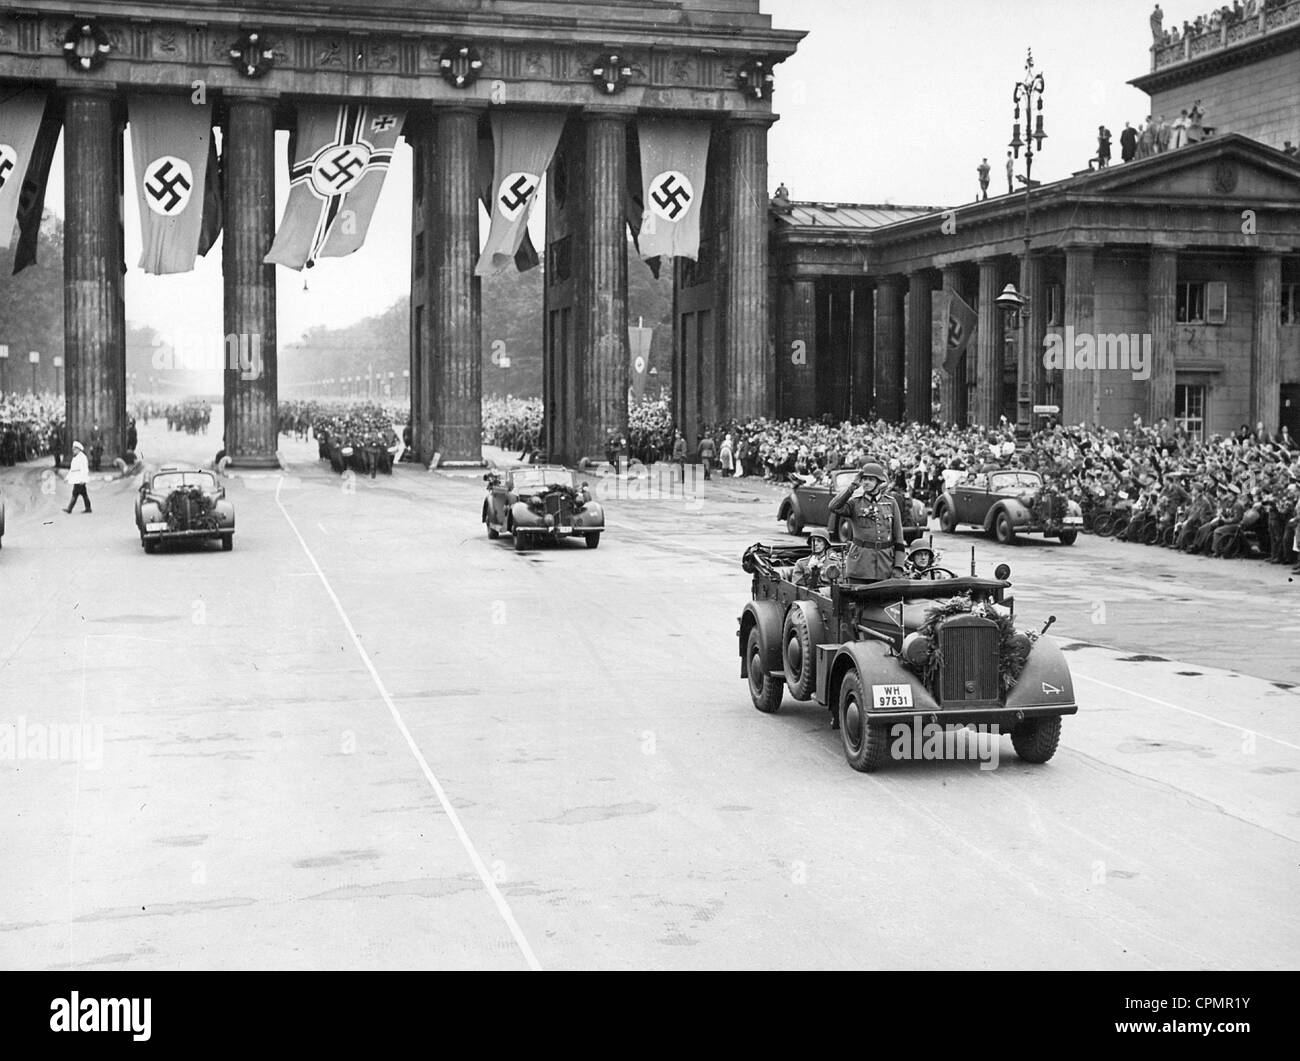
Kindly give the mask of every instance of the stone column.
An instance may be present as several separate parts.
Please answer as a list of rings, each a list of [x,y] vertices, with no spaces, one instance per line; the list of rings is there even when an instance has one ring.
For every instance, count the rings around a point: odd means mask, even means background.
[[[874,293],[868,282],[856,279],[853,283],[853,317],[850,338],[850,363],[853,391],[853,395],[850,416],[865,416],[872,407],[874,394]]]
[[[1279,253],[1262,253],[1256,258],[1254,273],[1255,307],[1252,367],[1252,430],[1256,421],[1262,421],[1267,432],[1271,435],[1279,429],[1281,348],[1280,336],[1281,258]]]
[[[1148,286],[1148,330],[1151,336],[1151,374],[1147,384],[1148,400],[1147,420],[1150,425],[1156,424],[1161,417],[1167,417],[1172,422],[1175,411],[1175,338],[1177,254],[1173,249],[1151,248],[1149,259]]]
[[[877,279],[875,331],[875,415],[891,423],[900,421],[903,414],[904,354],[904,290],[901,276],[884,276]]]
[[[1066,248],[1066,268],[1064,302],[1065,347],[1064,352],[1062,423],[1071,427],[1085,422],[1090,428],[1099,420],[1100,380],[1095,367],[1091,370],[1073,367],[1074,350],[1069,337],[1094,333],[1094,276],[1095,248],[1087,245],[1073,245]]]
[[[582,117],[583,185],[568,194],[580,196],[579,212],[582,219],[575,232],[575,354],[577,361],[575,460],[587,457],[603,460],[608,437],[627,432],[628,369],[626,195],[626,119],[618,114],[594,111]]]
[[[81,441],[89,453],[92,430],[97,423],[105,445],[103,457],[106,466],[124,450],[126,417],[125,323],[123,286],[124,260],[122,221],[123,167],[121,119],[111,93],[78,87],[65,95],[64,138],[64,347],[67,438],[64,453],[70,456],[72,440]],[[25,350],[15,351],[10,360],[23,371],[15,377],[20,381],[29,369]],[[44,359],[53,353],[41,350]]]
[[[905,416],[908,421],[926,424],[932,421],[932,363],[933,341],[932,310],[932,282],[929,270],[918,270],[909,274],[906,349],[906,379]]]
[[[1000,290],[1000,264],[995,258],[978,260],[979,274],[978,320],[973,380],[970,380],[970,361],[968,356],[968,379],[973,385],[971,405],[972,420],[976,425],[987,426],[997,424],[1000,415],[1003,357],[1002,331],[1000,319],[1001,311],[995,302]]]
[[[967,404],[966,364],[971,354],[969,347],[952,371],[944,370],[941,388],[941,417],[944,422],[964,426],[966,422]],[[951,265],[942,268],[942,280],[945,311],[948,307],[948,298],[954,294],[965,299],[962,287],[960,266]],[[947,357],[947,341],[945,337],[944,352]],[[944,335],[947,336],[947,324],[945,320]]]
[[[777,415],[783,418],[798,418],[815,416],[817,412],[817,374],[818,370],[817,327],[817,286],[815,278],[801,276],[786,280],[782,286],[783,311],[781,344],[777,352],[781,404]]]
[[[1046,261],[1042,254],[1030,254],[1027,262],[1022,262],[1021,273],[1023,286],[1021,292],[1029,298],[1028,319],[1024,323],[1028,348],[1025,364],[1026,379],[1018,379],[1018,392],[1024,387],[1030,408],[1030,427],[1035,428],[1039,422],[1032,412],[1032,405],[1042,404],[1045,398],[1046,379],[1043,359],[1045,338],[1048,326]]]
[[[479,253],[479,204],[477,183],[478,109],[460,106],[437,108],[426,150],[431,153],[426,171],[425,200],[427,268],[425,346],[420,380],[423,392],[421,406],[428,411],[429,424],[420,441],[420,460],[427,462],[438,456],[440,463],[481,463],[481,325],[479,279],[473,274]]]
[[[772,117],[734,120],[726,125],[728,167],[726,172],[728,216],[723,220],[727,269],[723,279],[721,352],[729,393],[724,395],[722,416],[742,418],[770,415],[774,411],[767,336],[768,298],[768,234],[767,133]]]
[[[224,373],[225,448],[233,467],[277,467],[278,421],[276,336],[276,265],[263,263],[275,233],[274,158],[275,100],[264,97],[228,96],[223,142],[224,206],[223,261],[225,350]]]

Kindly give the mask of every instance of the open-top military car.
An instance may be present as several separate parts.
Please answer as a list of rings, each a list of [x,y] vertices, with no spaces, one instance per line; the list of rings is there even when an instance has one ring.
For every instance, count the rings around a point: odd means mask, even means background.
[[[489,472],[484,477],[488,489],[481,514],[489,538],[495,539],[502,533],[512,536],[516,550],[522,550],[532,543],[569,537],[582,537],[589,548],[597,549],[605,524],[602,506],[592,499],[586,483],[579,483],[575,472],[562,466],[550,465],[532,465],[504,471]]]
[[[973,525],[995,535],[1000,543],[1011,544],[1019,534],[1040,533],[1049,538],[1056,537],[1066,546],[1075,543],[1083,522],[1079,505],[1063,495],[1045,490],[1040,473],[1022,469],[1006,469],[968,476],[943,493],[935,503],[935,515],[943,532],[952,533],[962,525]]]
[[[776,518],[785,521],[788,533],[796,535],[811,527],[825,527],[833,541],[852,542],[852,524],[848,518],[832,519],[829,510],[830,501],[857,478],[858,470],[851,468],[835,471],[830,477],[819,481],[811,479],[796,482],[780,504]],[[890,491],[899,504],[905,540],[909,544],[924,535],[928,521],[926,506],[918,500],[902,493]]]
[[[233,549],[235,518],[233,504],[225,498],[225,489],[210,470],[165,466],[145,479],[135,504],[135,518],[143,548],[148,553],[154,553],[160,543],[187,540],[219,539],[223,550]]]
[[[742,564],[753,577],[752,598],[740,615],[738,635],[741,669],[755,707],[766,714],[779,711],[786,687],[797,701],[814,700],[829,710],[838,726],[846,759],[855,770],[876,771],[886,761],[891,727],[921,723],[958,726],[992,724],[1009,733],[1018,756],[1031,763],[1047,762],[1058,748],[1061,716],[1078,712],[1070,672],[1060,648],[1048,638],[1015,627],[1013,598],[1007,597],[1009,569],[1001,564],[993,579],[965,576],[947,579],[893,578],[865,584],[842,580],[832,560],[825,584],[802,585],[808,544],[758,544],[745,551]]]

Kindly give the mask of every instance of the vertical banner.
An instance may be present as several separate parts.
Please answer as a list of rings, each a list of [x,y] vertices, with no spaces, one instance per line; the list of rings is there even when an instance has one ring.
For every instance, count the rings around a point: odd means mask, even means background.
[[[206,257],[220,235],[224,225],[223,188],[221,168],[216,149],[215,138],[210,138],[204,189],[202,221],[198,250],[199,255]]]
[[[10,248],[18,215],[24,181],[28,175],[47,102],[46,93],[26,88],[5,92],[0,97],[0,248]]]
[[[527,223],[544,174],[549,166],[564,126],[565,116],[561,113],[525,113],[493,112],[492,117],[494,156],[490,210],[491,222],[487,241],[475,270],[478,276],[497,274],[514,259],[527,231]]]
[[[478,168],[477,172],[481,201],[490,217],[492,212],[493,187],[494,147],[491,135],[479,138],[478,145]],[[540,265],[540,258],[526,226],[523,231],[523,237],[514,259],[517,272],[524,273]]]
[[[192,271],[199,248],[203,222],[209,155],[212,144],[211,104],[194,104],[187,96],[131,96],[128,101],[135,186],[141,224],[142,252],[139,265],[148,274],[169,274]]]
[[[26,173],[20,189],[17,216],[19,236],[15,248],[13,272],[15,276],[29,265],[36,264],[40,230],[49,173],[62,128],[61,114],[54,101],[48,101],[46,105]]]
[[[700,207],[703,201],[711,126],[705,121],[641,119],[638,123],[643,212],[637,247],[643,259],[680,256],[698,261],[700,237]]]
[[[977,325],[978,318],[976,313],[954,290],[950,295],[947,314],[946,353],[943,368],[950,376],[955,372],[974,335]]]
[[[265,261],[296,269],[312,266],[317,258],[345,256],[358,250],[363,244],[405,116],[404,109],[358,104],[339,105],[304,105],[299,108],[296,133],[290,144],[290,195],[280,227]]]
[[[629,339],[631,392],[634,401],[640,401],[645,393],[650,363],[651,342],[654,329],[638,326],[629,326]]]

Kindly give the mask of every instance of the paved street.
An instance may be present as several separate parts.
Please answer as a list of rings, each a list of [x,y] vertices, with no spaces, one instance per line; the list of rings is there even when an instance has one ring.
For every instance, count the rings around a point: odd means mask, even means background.
[[[850,770],[823,710],[791,701],[774,717],[755,712],[740,676],[735,622],[750,590],[737,558],[748,543],[781,536],[775,487],[749,482],[703,483],[696,499],[614,499],[600,549],[571,545],[522,553],[482,533],[482,473],[402,466],[392,478],[339,480],[308,446],[282,438],[289,469],[230,480],[238,522],[233,554],[206,547],[146,556],[132,524],[135,479],[91,483],[94,513],[65,515],[66,483],[45,494],[36,465],[4,470],[8,524],[0,556],[0,721],[30,734],[75,725],[86,735],[78,755],[0,761],[5,886],[0,891],[0,966],[38,969],[337,968],[1293,968],[1300,964],[1300,909],[1295,904],[1300,770],[1300,588],[1281,567],[1206,559],[1083,536],[1073,548],[1035,541],[1004,548],[974,534],[934,537],[950,568],[1012,564],[1018,617],[1037,630],[1054,613],[1082,708],[1064,723],[1061,750],[1046,766],[1022,764],[1002,737],[997,770],[966,760],[893,763],[872,776]],[[141,433],[149,458],[210,459],[222,434],[171,436],[155,422]]]

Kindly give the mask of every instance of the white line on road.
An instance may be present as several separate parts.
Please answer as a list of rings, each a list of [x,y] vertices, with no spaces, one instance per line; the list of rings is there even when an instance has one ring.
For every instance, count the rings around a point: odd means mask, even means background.
[[[1200,712],[1097,679],[1073,669],[1072,675],[1105,687],[1109,689],[1146,700],[1155,704],[1192,715],[1219,725],[1253,735],[1294,750],[1300,751],[1300,746],[1241,725],[1228,722]]]
[[[415,742],[339,600],[322,569],[281,501],[278,483],[275,498],[277,505],[297,538],[337,611],[372,679],[413,755],[437,797],[480,878],[505,922],[531,970],[538,971],[541,967],[504,897],[498,889],[485,864],[471,841],[446,793]]]

